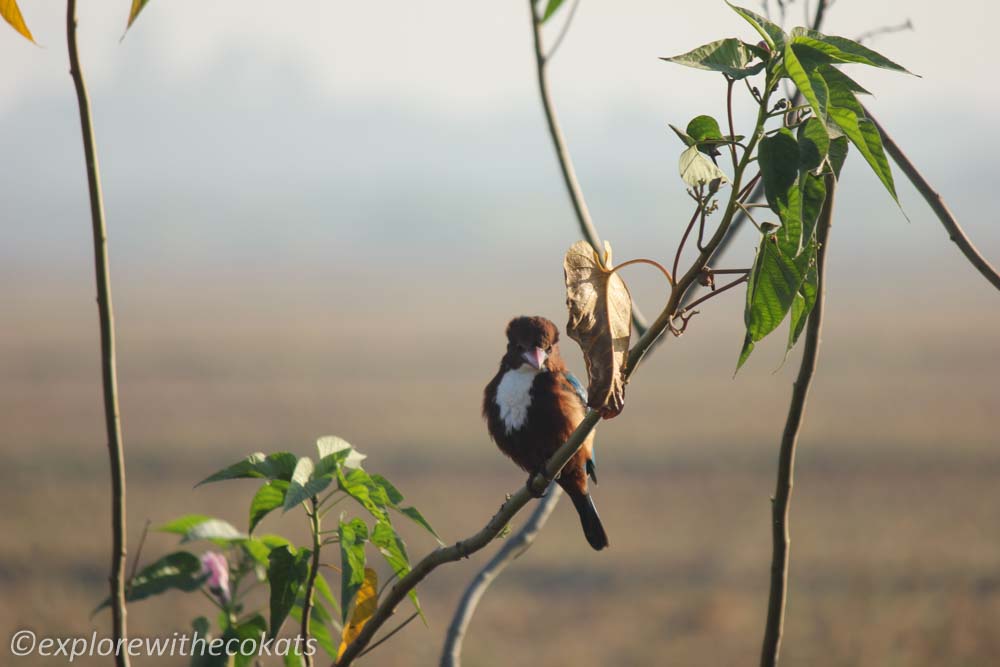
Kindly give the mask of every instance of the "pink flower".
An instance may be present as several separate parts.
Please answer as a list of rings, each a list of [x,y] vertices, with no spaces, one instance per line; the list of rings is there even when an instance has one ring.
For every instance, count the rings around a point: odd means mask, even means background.
[[[206,583],[211,592],[218,596],[223,603],[228,603],[230,598],[229,577],[229,567],[225,556],[217,552],[206,552],[201,556],[202,574],[207,576]]]

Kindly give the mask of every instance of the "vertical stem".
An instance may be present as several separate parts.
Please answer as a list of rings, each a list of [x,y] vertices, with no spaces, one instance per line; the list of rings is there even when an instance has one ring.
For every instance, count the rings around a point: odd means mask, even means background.
[[[836,178],[829,174],[826,178],[827,196],[818,222],[817,237],[819,248],[817,254],[817,289],[816,302],[809,316],[803,353],[793,391],[779,452],[778,469],[775,495],[772,501],[772,556],[768,610],[760,663],[762,667],[773,667],[778,664],[787,594],[787,582],[790,545],[789,518],[793,482],[796,447],[806,403],[818,356],[824,308],[826,256],[834,202]]]
[[[310,514],[313,543],[312,557],[309,573],[304,591],[300,636],[302,642],[304,663],[306,667],[313,667],[313,657],[306,649],[310,633],[310,620],[313,602],[314,587],[320,564],[320,552],[322,544],[321,527],[321,520],[318,509],[319,505],[318,498],[314,495],[311,499],[311,510]]]
[[[86,164],[93,235],[97,296],[100,326],[102,374],[106,429],[110,464],[112,501],[112,557],[110,578],[112,621],[112,637],[117,647],[127,638],[124,572],[126,565],[125,535],[126,531],[125,480],[124,456],[118,399],[114,322],[109,271],[106,228],[100,175],[89,100],[79,59],[76,30],[76,0],[68,0],[66,22],[70,69],[77,96]],[[129,667],[128,651],[116,651],[115,664],[119,667]]]

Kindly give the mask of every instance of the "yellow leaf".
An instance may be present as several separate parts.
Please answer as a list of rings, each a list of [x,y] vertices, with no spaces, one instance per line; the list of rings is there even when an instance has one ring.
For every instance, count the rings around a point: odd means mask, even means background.
[[[377,573],[373,569],[365,567],[364,580],[355,597],[353,610],[343,630],[342,641],[338,651],[338,657],[346,648],[360,633],[363,627],[375,612],[378,605],[377,589],[378,583]]]
[[[33,43],[36,43],[30,31],[27,27],[17,4],[16,0],[0,0],[0,14],[14,29]]]
[[[631,333],[631,299],[625,283],[612,269],[610,244],[606,242],[603,260],[587,241],[578,241],[568,251],[564,259],[564,267],[569,315],[567,334],[580,345],[585,359],[589,379],[588,405],[601,412],[604,418],[612,418],[622,411],[624,403],[624,383],[623,370],[628,352]]]
[[[145,6],[149,0],[132,0],[126,30],[131,27],[131,26]]]

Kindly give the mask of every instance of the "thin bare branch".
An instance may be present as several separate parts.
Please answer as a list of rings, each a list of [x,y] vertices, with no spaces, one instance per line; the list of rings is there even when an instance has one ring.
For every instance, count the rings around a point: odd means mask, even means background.
[[[552,486],[546,495],[537,506],[527,521],[515,535],[506,539],[503,546],[477,574],[466,589],[456,609],[447,633],[440,662],[441,667],[460,667],[463,641],[468,627],[480,601],[492,582],[515,560],[528,550],[544,526],[562,495],[562,489],[556,485]]]
[[[854,41],[861,43],[877,36],[912,30],[914,29],[911,19],[908,18],[905,22],[896,25],[879,27],[865,32],[856,37]]]
[[[768,609],[760,663],[762,667],[773,667],[778,664],[787,596],[787,584],[790,537],[788,523],[793,483],[795,453],[809,391],[818,358],[824,312],[826,259],[837,183],[833,174],[826,176],[827,196],[817,224],[817,238],[818,244],[816,272],[818,276],[816,301],[808,319],[805,342],[798,374],[794,384],[779,453],[775,496],[772,500],[772,555]]]
[[[544,112],[565,185],[582,233],[586,239],[599,254],[603,253],[602,244],[598,233],[593,223],[567,147],[551,99],[546,70],[546,58],[543,45],[541,19],[536,8],[535,0],[528,0],[532,26],[537,78],[538,86]],[[646,331],[649,325],[638,309],[633,305],[632,315],[634,326],[640,334]]]
[[[948,234],[968,260],[995,288],[1000,289],[1000,274],[979,252],[968,237],[940,195],[931,186],[874,116],[868,110],[864,109],[867,116],[875,125],[882,137],[884,147],[897,165],[902,170],[936,215]]]
[[[560,32],[545,57],[545,64],[552,60],[561,45],[567,34],[581,0],[575,0],[567,16]]]
[[[70,68],[78,103],[87,174],[93,239],[97,298],[99,314],[105,423],[110,467],[112,508],[112,540],[111,569],[109,578],[112,619],[112,638],[116,645],[121,645],[127,638],[124,571],[126,566],[126,501],[124,452],[120,420],[117,379],[115,335],[104,207],[99,167],[89,99],[79,58],[77,39],[76,0],[67,0],[66,26]],[[128,651],[117,651],[115,658],[116,667],[129,667]]]

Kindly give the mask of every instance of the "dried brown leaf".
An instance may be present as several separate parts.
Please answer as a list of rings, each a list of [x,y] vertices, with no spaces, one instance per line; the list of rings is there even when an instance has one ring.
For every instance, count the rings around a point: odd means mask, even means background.
[[[568,250],[564,259],[564,267],[569,315],[567,334],[581,346],[585,360],[589,379],[588,394],[588,406],[601,412],[604,418],[612,418],[623,410],[625,383],[623,373],[631,336],[631,298],[625,283],[618,274],[612,272],[610,243],[605,242],[604,258],[599,257],[588,241],[578,241]]]

